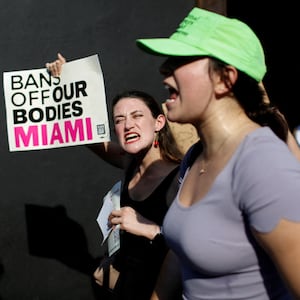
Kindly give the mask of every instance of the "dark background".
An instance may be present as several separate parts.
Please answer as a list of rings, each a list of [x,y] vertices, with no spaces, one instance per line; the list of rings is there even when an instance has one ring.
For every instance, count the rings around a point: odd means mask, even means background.
[[[101,160],[85,146],[26,152],[9,152],[7,142],[5,104],[2,92],[0,98],[0,179],[1,185],[0,208],[0,300],[92,300],[98,297],[91,276],[103,252],[101,245],[101,235],[96,220],[104,195],[121,176],[121,172]],[[161,100],[166,97],[158,70],[162,59],[142,53],[135,45],[135,38],[169,36],[194,4],[193,0],[116,0],[112,1],[94,0],[54,0],[46,2],[42,0],[0,0],[0,72],[44,67],[46,62],[55,60],[58,50],[71,60],[95,54],[99,55],[105,81],[108,106],[113,95],[124,89],[134,88],[145,90]],[[265,47],[269,71],[264,82],[271,99],[278,104],[288,119],[291,129],[300,122],[296,72],[299,66],[296,54],[296,18],[292,17],[295,8],[270,1],[233,1],[228,1],[228,15],[238,17],[250,24],[262,40]],[[3,91],[2,80],[0,86]]]
[[[237,17],[249,24],[261,40],[265,51],[266,61],[268,71],[263,81],[270,99],[273,102],[277,105],[287,118],[291,131],[300,123],[300,103],[298,87],[299,87],[299,66],[300,68],[299,57],[300,49],[298,41],[299,37],[299,29],[298,21],[300,16],[295,14],[298,12],[295,1],[272,1],[268,0],[262,1],[257,0],[253,1],[248,0],[244,1],[232,0],[227,0],[227,13],[232,17]]]

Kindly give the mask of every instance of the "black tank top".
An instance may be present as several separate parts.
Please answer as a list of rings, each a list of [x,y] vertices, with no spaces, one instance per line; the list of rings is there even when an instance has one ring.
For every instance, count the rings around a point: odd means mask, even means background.
[[[138,236],[122,231],[120,239],[121,244],[120,249],[116,255],[114,266],[121,272],[115,289],[116,299],[129,300],[149,300],[155,285],[156,280],[162,263],[168,250],[163,238],[153,242],[144,237]],[[152,193],[144,201],[135,201],[130,198],[128,191],[128,182],[125,181],[121,195],[121,206],[129,206],[133,208],[146,218],[153,221],[158,225],[162,225],[164,217],[168,209],[167,198],[167,193],[170,186],[175,177],[178,176],[179,167],[171,171]]]

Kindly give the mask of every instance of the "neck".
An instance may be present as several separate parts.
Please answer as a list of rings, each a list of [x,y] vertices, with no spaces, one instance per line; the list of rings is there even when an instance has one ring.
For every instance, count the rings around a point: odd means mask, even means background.
[[[235,141],[239,140],[240,136],[250,131],[259,126],[250,119],[248,117],[243,110],[234,101],[232,105],[226,105],[215,110],[213,114],[206,118],[206,120],[198,124],[197,129],[201,140],[203,144],[203,155],[206,160],[214,156],[222,149],[226,148],[227,145],[231,144]]]
[[[162,163],[164,162],[161,155],[160,150],[161,149],[152,147],[145,151],[134,155],[134,158],[133,156],[136,171],[142,175],[151,168],[151,166],[155,164],[156,166],[158,163]]]

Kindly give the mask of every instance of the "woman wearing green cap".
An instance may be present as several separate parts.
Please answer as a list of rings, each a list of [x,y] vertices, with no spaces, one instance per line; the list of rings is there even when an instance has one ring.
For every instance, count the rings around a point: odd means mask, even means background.
[[[264,92],[260,84],[266,72],[263,49],[259,40],[247,25],[235,19],[228,18],[199,8],[194,8],[169,38],[141,39],[137,41],[138,46],[147,52],[168,57],[160,70],[164,77],[164,84],[169,90],[169,99],[166,103],[168,120],[183,123],[191,123],[196,127],[201,141],[194,145],[186,155],[182,167],[182,180],[179,191],[164,220],[163,233],[168,244],[178,257],[180,265],[183,284],[183,299],[187,300],[278,299],[300,299],[300,164],[287,146],[288,127],[282,116],[272,104],[265,101]],[[161,296],[161,290],[157,290],[152,299],[166,299]]]

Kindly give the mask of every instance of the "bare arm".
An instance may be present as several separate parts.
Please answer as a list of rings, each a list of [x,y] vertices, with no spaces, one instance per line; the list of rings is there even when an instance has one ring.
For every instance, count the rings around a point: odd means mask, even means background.
[[[291,132],[289,130],[288,133],[287,144],[290,150],[295,156],[299,161],[300,159],[300,148],[295,138]]]
[[[293,222],[285,220],[281,220],[274,230],[269,233],[262,233],[254,232],[255,236],[264,248],[270,255],[290,290],[293,294],[296,299],[300,299],[300,222]]]
[[[181,276],[179,264],[177,256],[170,250],[169,250],[161,269],[155,288],[150,300],[170,300],[168,299],[177,300],[182,300],[182,291]]]
[[[122,149],[117,143],[113,142],[105,142],[103,143],[88,145],[87,146],[90,150],[110,164],[118,168],[125,168],[125,161],[126,157],[125,153]],[[51,62],[45,64],[46,68],[48,69],[52,76],[56,77],[60,76],[62,72],[63,66],[66,62],[66,58],[62,54],[58,53],[57,55],[57,59]]]

